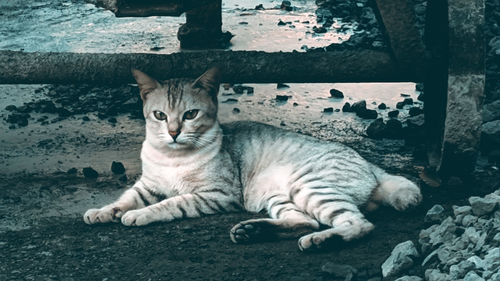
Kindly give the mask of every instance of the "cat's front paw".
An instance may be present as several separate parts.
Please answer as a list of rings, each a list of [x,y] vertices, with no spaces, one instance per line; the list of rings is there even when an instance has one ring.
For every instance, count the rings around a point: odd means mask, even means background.
[[[121,221],[123,225],[130,226],[139,226],[146,225],[154,221],[155,221],[154,216],[150,211],[144,209],[141,209],[137,210],[132,210],[127,212],[122,216]]]
[[[119,207],[115,207],[107,206],[100,209],[90,209],[86,211],[83,217],[85,223],[89,224],[102,223],[114,222],[118,222],[120,217],[123,213]]]

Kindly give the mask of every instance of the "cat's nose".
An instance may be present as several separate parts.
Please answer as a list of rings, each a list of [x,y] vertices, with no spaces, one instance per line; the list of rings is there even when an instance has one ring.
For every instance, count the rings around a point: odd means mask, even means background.
[[[168,131],[169,134],[173,139],[175,141],[180,132],[178,131]]]

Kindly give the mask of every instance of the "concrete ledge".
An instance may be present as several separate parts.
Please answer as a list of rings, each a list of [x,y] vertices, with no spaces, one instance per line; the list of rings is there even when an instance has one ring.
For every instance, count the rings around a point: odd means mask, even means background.
[[[0,51],[0,84],[79,83],[114,84],[134,82],[129,68],[135,67],[161,79],[180,77],[196,77],[212,65],[220,65],[224,71],[224,82],[242,83],[247,82],[259,83],[290,82],[302,83],[313,82],[396,82],[421,81],[422,79],[411,71],[407,72],[400,71],[388,53],[372,50],[352,50],[325,52],[307,52],[269,53],[257,51],[214,51],[181,52],[166,55],[150,54],[55,53],[30,53],[14,51]]]

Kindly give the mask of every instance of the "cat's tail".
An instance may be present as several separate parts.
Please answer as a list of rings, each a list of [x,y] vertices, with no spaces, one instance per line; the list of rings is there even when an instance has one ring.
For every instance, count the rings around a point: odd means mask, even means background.
[[[378,185],[372,193],[371,203],[389,205],[400,211],[404,210],[417,205],[421,202],[422,198],[420,189],[416,184],[404,177],[389,174],[382,169],[372,164],[372,171],[376,178]]]

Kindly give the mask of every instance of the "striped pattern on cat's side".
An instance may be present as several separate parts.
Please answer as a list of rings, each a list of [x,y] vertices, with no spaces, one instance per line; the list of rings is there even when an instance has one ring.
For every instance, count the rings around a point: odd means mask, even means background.
[[[330,238],[335,236],[347,241],[361,237],[374,228],[360,210],[372,210],[381,204],[390,205],[400,211],[416,205],[422,200],[420,190],[415,184],[403,177],[389,174],[380,168],[368,162],[352,149],[339,143],[324,141],[256,122],[238,122],[220,125],[217,119],[217,97],[220,75],[218,69],[212,68],[193,82],[186,79],[176,79],[160,82],[137,70],[132,71],[140,89],[146,126],[146,137],[141,150],[142,174],[139,180],[116,201],[99,209],[90,209],[84,215],[84,221],[89,224],[116,221],[128,226],[139,226],[158,221],[166,221],[245,209],[250,212],[268,211],[269,218],[247,220],[236,224],[229,233],[235,243],[253,242],[265,239],[299,237],[299,249],[305,250],[319,247]],[[329,227],[320,231],[320,225]]]

